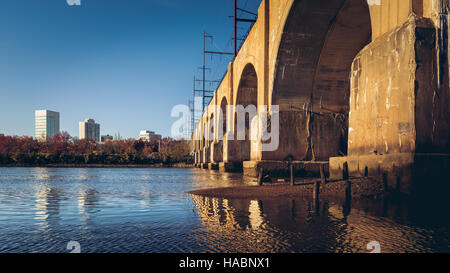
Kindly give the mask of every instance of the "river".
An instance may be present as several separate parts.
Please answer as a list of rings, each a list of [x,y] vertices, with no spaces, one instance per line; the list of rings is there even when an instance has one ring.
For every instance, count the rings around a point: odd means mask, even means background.
[[[191,196],[186,192],[197,189],[252,184],[239,174],[227,174],[195,169],[152,169],[0,168],[0,253],[68,253],[67,244],[73,241],[78,242],[82,253],[192,253],[204,252],[225,253],[231,252],[286,253],[296,252],[331,253],[368,253],[368,243],[374,244],[382,252],[450,252],[450,226],[448,216],[448,205],[438,206],[415,204],[400,200],[364,200],[352,202],[351,207],[332,200],[322,200],[315,202],[307,199],[247,200],[229,200]]]

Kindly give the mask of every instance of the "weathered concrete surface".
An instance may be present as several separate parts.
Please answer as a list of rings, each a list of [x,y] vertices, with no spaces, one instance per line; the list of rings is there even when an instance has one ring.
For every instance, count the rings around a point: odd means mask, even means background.
[[[207,164],[211,162],[211,150],[209,146],[203,148],[203,163]]]
[[[223,141],[216,141],[211,144],[212,148],[211,149],[211,153],[210,158],[211,156],[211,161],[214,163],[222,162],[223,160]]]
[[[243,163],[241,162],[223,162],[219,163],[219,171],[226,172],[242,172],[243,168]]]
[[[276,71],[272,95],[272,103],[280,106],[280,128],[281,146],[279,150],[271,153],[264,153],[263,159],[271,159],[282,160],[287,157],[292,157],[296,160],[327,160],[331,156],[336,156],[347,153],[345,148],[347,130],[346,126],[349,108],[349,79],[351,63],[356,55],[371,39],[370,10],[364,1],[354,0],[349,1],[329,1],[325,4],[318,1],[313,4],[306,1],[295,1],[292,7],[284,29],[277,58],[277,65],[281,68]]]
[[[378,1],[354,0],[263,0],[258,12],[258,18],[237,56],[228,66],[228,70],[217,90],[201,121],[195,128],[193,145],[197,163],[211,163],[220,162],[219,170],[234,169],[225,166],[242,166],[244,161],[261,162],[273,162],[267,168],[281,168],[285,161],[328,161],[337,162],[369,156],[388,156],[381,161],[397,160],[407,153],[413,161],[417,160],[416,154],[450,153],[449,68],[448,47],[448,0],[382,0]],[[258,106],[280,105],[280,145],[276,151],[269,152],[261,150],[261,135],[254,142],[233,140],[226,136],[222,141],[218,139],[219,130],[215,130],[213,139],[205,139],[205,132],[211,123],[217,128],[222,127],[228,132],[235,132],[236,118],[233,114],[227,114],[222,124],[214,117],[216,105],[224,110],[227,105],[235,107],[240,104],[244,106],[254,104]],[[245,163],[249,168],[257,168],[259,163]],[[340,170],[333,170],[335,164],[330,163],[330,173],[336,173]],[[369,174],[374,168],[368,160]]]
[[[208,165],[208,169],[211,170],[219,170],[219,164],[217,163],[209,163]]]
[[[446,117],[433,116],[433,112],[438,111],[450,102],[448,95],[441,96],[439,100],[433,98],[437,89],[434,70],[436,66],[436,44],[435,30],[432,26],[430,21],[415,18],[413,15],[410,20],[392,32],[380,37],[358,54],[352,66],[349,132],[349,154],[354,155],[381,154],[434,151],[449,152],[448,124],[433,129],[438,119]]]
[[[271,179],[284,178],[290,178],[290,166],[292,163],[295,177],[320,177],[320,166],[323,165],[324,166],[325,174],[328,176],[329,163],[326,161],[321,162],[317,161],[314,162],[310,161],[294,161],[290,162],[274,161],[247,161],[243,163],[244,175],[252,177],[258,177],[258,173],[262,171],[264,176],[268,175]]]
[[[409,20],[389,33],[380,37],[359,53],[354,62],[352,69],[350,106],[351,110],[349,125],[349,157],[330,159],[331,179],[342,178],[343,165],[347,163],[350,176],[378,176],[396,190],[409,193],[418,188],[414,183],[427,178],[415,170],[434,169],[434,177],[448,179],[449,170],[439,163],[447,162],[450,157],[449,125],[450,118],[448,108],[450,100],[447,80],[439,84],[436,69],[440,67],[437,57],[438,53],[436,34],[432,21],[412,15]],[[447,66],[447,73],[444,68],[441,73],[449,74]],[[419,155],[428,152],[427,156]],[[441,165],[442,169],[435,169]]]
[[[450,156],[447,154],[420,154],[405,153],[401,154],[379,155],[369,155],[349,157],[330,158],[330,179],[337,180],[342,179],[347,175],[351,177],[370,177],[377,178],[377,181],[382,181],[389,190],[410,194],[416,194],[430,191],[431,190],[439,190],[450,189],[450,183],[446,183],[448,180],[448,170],[450,166]]]

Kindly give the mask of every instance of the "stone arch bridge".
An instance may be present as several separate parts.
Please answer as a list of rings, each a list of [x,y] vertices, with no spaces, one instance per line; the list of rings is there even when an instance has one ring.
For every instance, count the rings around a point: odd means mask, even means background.
[[[320,165],[327,165],[326,171],[334,180],[349,176],[384,176],[389,183],[401,184],[402,180],[410,179],[420,164],[447,169],[450,150],[450,110],[448,40],[448,0],[263,0],[258,11],[258,18],[235,59],[229,64],[227,72],[191,136],[196,166],[227,171],[244,170],[245,174],[254,175],[260,170],[278,175],[285,174],[289,161],[294,163],[296,172],[304,175],[317,173]],[[227,136],[219,138],[217,127],[232,132],[236,124],[236,116],[228,113],[222,121],[214,116],[216,108],[236,107],[238,105],[279,106],[279,145],[275,151],[262,151],[260,134],[255,140],[229,140]],[[213,136],[208,138],[208,129]],[[247,119],[246,128],[251,125]]]

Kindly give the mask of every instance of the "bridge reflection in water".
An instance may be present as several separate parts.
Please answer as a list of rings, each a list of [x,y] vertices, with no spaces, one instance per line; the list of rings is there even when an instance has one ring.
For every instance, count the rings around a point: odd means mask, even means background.
[[[231,200],[196,196],[192,195],[192,200],[202,223],[202,229],[194,233],[194,237],[200,245],[208,246],[210,252],[271,252],[275,253],[284,252],[329,252],[362,253],[370,252],[367,248],[369,243],[373,241],[380,242],[382,253],[449,251],[450,237],[445,235],[440,238],[433,238],[434,232],[427,228],[430,224],[429,220],[419,215],[408,215],[408,206],[407,202],[376,201],[370,200],[352,202],[351,208],[337,200],[316,202],[304,199],[290,200]],[[438,223],[443,224],[449,227],[448,223]]]
[[[366,252],[367,243],[374,241],[380,242],[382,252],[450,252],[450,227],[446,199],[440,199],[416,202],[397,201],[352,201],[351,205],[335,200],[282,199],[277,200],[225,199],[200,197],[186,194],[194,189],[251,185],[256,183],[242,178],[242,175],[189,169],[59,169],[27,168],[0,168],[0,252],[10,253],[35,252],[55,253],[66,252],[68,241],[79,241],[83,253],[188,253],[219,252]]]

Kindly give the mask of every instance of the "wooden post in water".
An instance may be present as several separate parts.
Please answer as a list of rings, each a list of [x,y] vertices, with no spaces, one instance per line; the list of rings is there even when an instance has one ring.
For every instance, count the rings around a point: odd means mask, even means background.
[[[344,195],[345,195],[345,201],[343,207],[343,213],[344,217],[347,217],[349,215],[350,215],[351,210],[352,192],[351,186],[352,186],[350,181],[347,181],[347,182]]]
[[[258,171],[258,179],[257,177],[258,181],[258,186],[263,186],[263,172],[262,168],[259,168]]]
[[[320,169],[321,183],[323,183],[325,185],[327,183],[325,174],[324,169],[324,164],[320,164]]]
[[[343,180],[347,180],[349,179],[349,175],[348,162],[344,162],[343,167]]]
[[[313,199],[315,200],[319,200],[320,188],[320,183],[322,182],[318,181],[316,181],[314,182],[313,195]]]
[[[294,170],[294,166],[291,162],[290,164],[290,182],[291,186],[294,186],[295,184]]]

